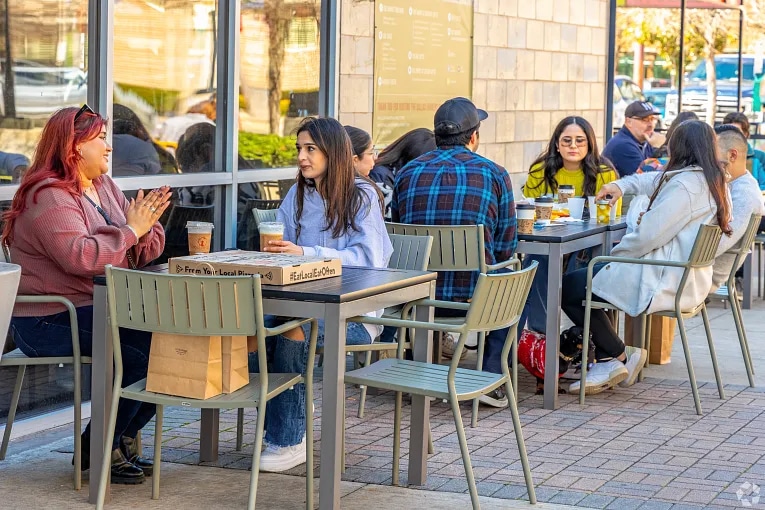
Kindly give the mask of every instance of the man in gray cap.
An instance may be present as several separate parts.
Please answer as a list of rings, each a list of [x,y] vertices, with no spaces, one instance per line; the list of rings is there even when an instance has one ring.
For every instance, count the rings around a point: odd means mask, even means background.
[[[447,101],[435,111],[434,130],[437,149],[422,155],[405,165],[396,175],[391,207],[393,220],[411,224],[442,225],[484,225],[486,262],[490,264],[506,261],[512,257],[517,244],[515,207],[511,181],[507,172],[503,167],[475,153],[478,147],[480,122],[489,116],[484,110],[477,109],[471,101],[465,98],[455,98]],[[471,299],[479,272],[443,272],[438,275],[436,297],[447,301],[466,302]],[[492,332],[487,336],[483,361],[484,371],[501,373],[500,356],[508,330]],[[498,407],[507,406],[507,399],[501,387],[494,392],[481,398],[482,402]],[[436,315],[445,316],[456,310],[436,310]]]
[[[627,106],[625,113],[625,122],[623,127],[609,140],[601,154],[612,162],[621,177],[634,174],[645,159],[652,157],[653,148],[648,142],[654,134],[654,128],[659,117],[660,113],[650,102],[635,101]]]

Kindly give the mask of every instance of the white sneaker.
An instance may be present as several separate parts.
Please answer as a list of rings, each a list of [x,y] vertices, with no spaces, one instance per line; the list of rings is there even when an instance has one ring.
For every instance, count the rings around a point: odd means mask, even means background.
[[[625,365],[628,371],[628,377],[620,383],[620,386],[625,387],[631,386],[636,382],[639,372],[645,364],[647,359],[648,353],[646,349],[628,346],[626,346],[625,351],[627,358]]]
[[[452,359],[458,343],[459,338],[458,334],[454,335],[450,333],[444,333],[441,337],[440,344],[442,357],[446,359]],[[463,349],[460,355],[460,361],[464,360],[467,354],[467,349],[463,347]]]
[[[260,462],[260,471],[267,472],[282,472],[287,471],[306,462],[306,441],[304,436],[300,444],[290,446],[280,447],[268,444],[261,455]]]
[[[615,359],[608,361],[595,363],[591,369],[587,372],[585,391],[585,395],[597,394],[615,386],[628,377],[629,373],[624,364],[620,361]],[[571,384],[569,388],[569,393],[579,393],[581,380]]]

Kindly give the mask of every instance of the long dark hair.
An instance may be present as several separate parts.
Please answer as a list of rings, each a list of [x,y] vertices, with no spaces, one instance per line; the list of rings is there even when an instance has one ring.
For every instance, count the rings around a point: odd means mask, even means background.
[[[688,120],[700,120],[696,113],[689,111],[681,111],[670,125],[666,133],[666,139],[665,143],[654,151],[653,155],[655,158],[668,157],[668,148],[669,140],[676,130],[679,125]]]
[[[371,136],[365,131],[359,128],[347,125],[344,128],[350,139],[352,147],[352,153],[360,159],[363,158],[363,153],[372,146],[372,141]]]
[[[587,154],[580,164],[584,173],[584,182],[583,191],[585,196],[595,196],[598,174],[604,172],[603,166],[615,171],[613,165],[606,159],[601,156],[598,149],[595,133],[590,123],[581,116],[568,116],[561,120],[556,127],[546,148],[531,165],[529,173],[543,171],[543,178],[535,189],[543,186],[552,193],[557,192],[558,184],[555,177],[558,171],[563,168],[564,162],[557,145],[563,132],[568,125],[577,125],[583,130],[587,138],[588,150]],[[541,163],[541,168],[533,168]]]
[[[674,170],[680,170],[689,166],[697,166],[702,169],[711,194],[717,206],[717,222],[723,232],[729,236],[732,231],[729,222],[731,212],[729,203],[727,199],[727,186],[724,174],[724,170],[719,160],[714,130],[707,123],[697,120],[691,120],[680,123],[669,140],[669,148],[670,158],[664,169],[665,174]],[[651,204],[655,199],[661,187],[660,186],[651,198]]]
[[[86,110],[81,111],[76,107],[69,107],[56,111],[45,124],[30,167],[24,174],[19,188],[14,196],[11,207],[3,216],[5,223],[1,239],[3,243],[11,244],[13,240],[13,229],[16,218],[22,214],[26,208],[27,198],[32,189],[37,188],[33,197],[34,202],[38,193],[46,187],[54,187],[66,190],[74,196],[82,193],[79,169],[82,159],[76,150],[76,146],[98,137],[103,127],[107,125],[107,119],[96,113]],[[41,182],[51,178],[55,180],[38,187]]]
[[[337,120],[330,118],[306,118],[298,127],[296,135],[307,131],[317,148],[327,157],[327,169],[323,179],[317,185],[314,180],[305,178],[299,171],[297,178],[297,204],[296,219],[297,225],[296,242],[300,235],[300,221],[302,214],[306,187],[314,187],[324,200],[326,223],[326,230],[331,231],[333,238],[337,238],[347,233],[349,229],[359,230],[355,219],[363,207],[371,207],[367,194],[356,185],[355,179],[363,179],[376,191],[381,214],[384,209],[383,197],[372,181],[356,173],[353,164],[353,151],[350,139],[342,125]]]
[[[388,146],[378,156],[374,166],[385,166],[391,169],[394,174],[409,162],[421,155],[436,149],[435,137],[433,131],[426,128],[417,128],[404,134]]]

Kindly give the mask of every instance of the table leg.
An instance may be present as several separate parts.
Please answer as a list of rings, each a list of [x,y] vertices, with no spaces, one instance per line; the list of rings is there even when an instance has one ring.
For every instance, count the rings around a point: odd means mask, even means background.
[[[323,380],[321,431],[320,493],[319,504],[320,510],[340,509],[340,489],[343,437],[343,417],[345,412],[344,389],[346,326],[345,318],[341,317],[341,305],[327,305],[325,316]]]
[[[100,476],[102,463],[109,460],[103,458],[103,453],[106,437],[108,418],[108,412],[111,404],[113,373],[113,350],[111,334],[108,326],[107,291],[105,286],[95,285],[94,290],[94,298],[92,358],[91,399],[90,478],[88,501],[92,504],[97,503],[98,491],[98,477]],[[110,500],[110,487],[107,483],[105,503]]]
[[[752,299],[752,287],[753,265],[753,256],[751,250],[746,256],[743,267],[744,272],[743,285],[743,296],[742,309],[751,309]]]
[[[559,359],[558,355],[560,338],[559,332],[560,326],[562,275],[562,254],[561,243],[550,243],[548,259],[548,278],[546,332],[544,396],[544,409],[556,409],[558,404],[558,381]]]
[[[215,462],[218,460],[219,442],[219,409],[201,409],[200,437],[200,443],[199,458],[200,462]]]
[[[412,396],[412,404],[410,432],[410,453],[407,482],[411,485],[425,485],[427,478],[428,440],[430,431],[429,420],[429,413],[430,399],[422,396]],[[415,335],[413,358],[417,361],[429,362],[431,359],[433,346],[432,337],[432,332],[422,329],[417,329]],[[420,322],[433,322],[434,312],[433,307],[417,307],[415,311],[416,320]],[[433,299],[435,287],[431,286],[430,298]]]

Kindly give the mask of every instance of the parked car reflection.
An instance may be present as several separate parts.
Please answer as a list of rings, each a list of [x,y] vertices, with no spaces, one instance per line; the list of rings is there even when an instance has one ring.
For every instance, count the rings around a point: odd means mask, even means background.
[[[22,62],[18,61],[13,65],[16,117],[44,118],[61,108],[68,106],[80,105],[86,102],[87,90],[87,74],[76,67],[49,67],[38,65],[32,62]],[[0,73],[0,93],[4,91],[5,83],[4,73]],[[5,116],[4,103],[0,100],[0,115]]]

